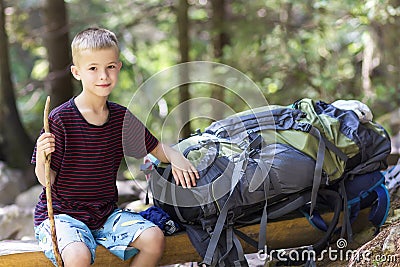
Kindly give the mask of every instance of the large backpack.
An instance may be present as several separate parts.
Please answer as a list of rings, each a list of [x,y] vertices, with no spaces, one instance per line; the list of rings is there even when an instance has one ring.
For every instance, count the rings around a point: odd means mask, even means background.
[[[345,214],[340,233],[351,239],[351,223],[361,208],[374,205],[371,220],[378,227],[382,225],[388,212],[389,200],[383,177],[379,170],[387,168],[386,159],[390,151],[390,140],[384,129],[379,125],[371,121],[362,124],[354,111],[338,109],[334,106],[321,101],[315,102],[309,99],[303,99],[290,106],[267,106],[236,114],[225,119],[213,123],[202,132],[181,141],[176,146],[198,169],[200,177],[195,188],[187,189],[175,185],[170,165],[157,164],[156,171],[152,171],[149,185],[153,195],[155,205],[161,207],[185,227],[191,241],[207,266],[247,266],[237,235],[262,251],[265,249],[267,220],[277,219],[296,210],[303,212],[313,225],[326,232],[324,236],[318,243],[299,248],[303,250],[314,250],[317,254],[327,246],[333,234],[338,231],[337,225],[341,211]],[[246,237],[236,229],[237,225],[260,223],[260,230],[258,242]],[[333,209],[334,215],[331,222],[325,223],[319,214],[323,205]]]

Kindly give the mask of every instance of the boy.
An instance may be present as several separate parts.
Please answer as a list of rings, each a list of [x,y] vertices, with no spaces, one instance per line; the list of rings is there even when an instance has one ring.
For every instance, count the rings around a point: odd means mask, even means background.
[[[71,70],[73,76],[83,84],[81,93],[67,102],[52,110],[49,116],[50,133],[42,133],[38,139],[32,158],[32,163],[36,164],[35,172],[40,183],[45,186],[44,166],[45,154],[52,153],[51,172],[52,195],[59,249],[65,266],[88,266],[94,262],[96,245],[100,244],[125,261],[136,254],[130,266],[155,266],[161,257],[164,247],[164,237],[162,231],[152,223],[143,219],[138,213],[117,209],[117,199],[116,176],[123,154],[140,158],[150,153],[163,162],[171,162],[175,181],[185,187],[195,186],[198,173],[192,165],[181,153],[158,141],[135,116],[130,113],[126,108],[106,100],[116,85],[122,64],[119,60],[119,51],[117,37],[107,29],[89,28],[77,34],[71,44],[73,63]],[[49,221],[47,217],[46,195],[44,190],[35,209],[35,235],[48,258],[55,264],[55,259],[52,250]],[[122,142],[122,132],[124,132],[124,142]]]

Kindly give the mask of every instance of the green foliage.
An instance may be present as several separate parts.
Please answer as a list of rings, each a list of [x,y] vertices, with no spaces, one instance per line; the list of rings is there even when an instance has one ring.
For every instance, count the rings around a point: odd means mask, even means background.
[[[400,57],[399,50],[380,47],[382,41],[376,32],[390,32],[390,25],[400,25],[399,20],[400,9],[389,0],[309,0],[305,1],[293,0],[226,1],[225,33],[229,42],[223,49],[223,56],[219,61],[237,69],[255,81],[269,102],[275,104],[288,104],[302,97],[320,98],[330,102],[338,98],[363,100],[371,106],[377,117],[399,106],[399,65],[393,66],[397,71],[390,75],[384,75],[388,66],[394,63],[388,59]],[[91,25],[103,26],[116,31],[121,45],[121,58],[123,65],[118,85],[110,99],[126,106],[141,84],[155,74],[179,62],[179,53],[176,12],[177,1],[146,0],[134,1],[66,0],[70,22],[70,36]],[[43,29],[40,20],[40,7],[36,0],[8,1],[7,26],[11,44],[12,72],[18,95],[18,103],[24,123],[31,127],[41,121],[45,79],[47,74],[46,54],[42,45]],[[213,54],[212,39],[216,32],[212,25],[212,10],[211,1],[200,1],[190,0],[189,4],[190,54],[191,60],[203,60],[216,61]],[[372,42],[374,49],[369,75],[371,84],[372,96],[365,91],[362,73],[365,52]],[[155,105],[146,123],[156,134],[165,120],[160,114],[160,107]],[[173,88],[163,97],[170,112],[179,104],[179,90]],[[207,85],[191,85],[190,92],[193,98],[204,96],[210,97],[213,89]],[[240,110],[247,106],[227,91],[225,95],[225,103]],[[192,128],[202,128],[209,122],[200,118]],[[145,102],[135,104],[134,111],[140,113]],[[171,125],[166,131],[177,131]],[[397,34],[393,34],[391,39],[398,39]],[[207,105],[197,108],[207,110]]]

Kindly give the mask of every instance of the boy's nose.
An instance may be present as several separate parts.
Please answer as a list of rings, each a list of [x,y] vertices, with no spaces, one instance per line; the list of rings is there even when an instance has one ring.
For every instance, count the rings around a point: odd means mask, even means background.
[[[102,71],[100,74],[100,79],[103,80],[107,79],[108,75],[106,71]]]

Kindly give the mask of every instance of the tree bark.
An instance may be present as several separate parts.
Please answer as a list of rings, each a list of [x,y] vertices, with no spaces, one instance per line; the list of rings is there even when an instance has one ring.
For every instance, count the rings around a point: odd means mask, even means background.
[[[187,0],[179,0],[178,12],[178,16],[177,20],[178,22],[178,33],[180,57],[181,57],[180,62],[184,63],[189,61],[189,48],[190,44],[189,35],[189,29],[188,8],[189,8]],[[179,98],[181,105],[181,121],[183,126],[180,132],[180,137],[183,138],[189,137],[191,133],[190,116],[190,108],[188,104],[182,104],[190,99],[189,84],[184,84],[179,87]],[[180,76],[183,81],[188,80],[188,71],[186,68],[182,68],[181,71]]]
[[[212,38],[214,59],[218,62],[223,63],[223,50],[224,46],[228,44],[228,38],[227,34],[225,30],[225,0],[211,0],[212,6],[212,13],[213,11],[212,20]],[[214,86],[212,92],[211,98],[219,101],[223,102],[225,101],[224,92],[225,88],[218,86]],[[214,120],[222,119],[224,115],[223,110],[219,109],[217,104],[212,111]]]
[[[0,83],[0,154],[1,160],[4,160],[8,166],[20,169],[27,169],[30,164],[30,160],[33,150],[33,144],[26,132],[21,122],[18,110],[17,109],[13,83],[11,79],[9,55],[8,38],[5,27],[5,15],[4,11],[5,7],[3,0],[0,0]]]
[[[67,13],[64,0],[46,0],[43,7],[43,23],[45,27],[44,38],[44,44],[47,50],[49,65],[49,73],[47,79],[46,87],[52,99],[52,107],[57,106],[71,98],[73,95],[73,87],[70,72],[70,66],[71,62],[69,40],[69,28],[67,20]]]

